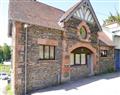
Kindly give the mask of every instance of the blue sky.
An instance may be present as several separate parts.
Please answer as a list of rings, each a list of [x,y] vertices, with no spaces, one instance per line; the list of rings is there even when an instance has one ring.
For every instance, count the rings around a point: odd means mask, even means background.
[[[102,26],[102,24],[104,19],[106,19],[110,12],[113,14],[117,13],[116,12],[116,9],[119,10],[120,13],[120,0],[90,0],[91,3],[93,7],[99,21]],[[8,43],[10,46],[11,42],[10,37],[9,39],[7,35],[8,27],[8,4],[9,0],[0,0],[0,45],[4,43]],[[39,1],[55,7],[61,9],[65,11],[68,9],[77,2],[80,0],[39,0]]]

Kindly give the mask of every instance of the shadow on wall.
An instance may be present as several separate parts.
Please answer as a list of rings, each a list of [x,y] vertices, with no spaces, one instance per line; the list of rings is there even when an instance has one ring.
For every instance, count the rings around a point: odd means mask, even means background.
[[[34,91],[38,93],[53,91],[56,90],[62,90],[63,89],[67,91],[72,89],[76,89],[81,86],[90,84],[91,83],[99,81],[105,79],[103,80],[107,80],[115,78],[120,77],[120,72],[116,72],[116,73],[105,74],[97,76],[93,76],[88,78],[83,78],[79,80],[70,81],[66,83],[62,84],[58,86],[51,87],[47,88],[37,91]]]

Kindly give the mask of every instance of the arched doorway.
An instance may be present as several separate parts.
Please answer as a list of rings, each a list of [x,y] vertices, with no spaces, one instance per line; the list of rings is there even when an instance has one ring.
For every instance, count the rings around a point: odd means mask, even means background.
[[[94,75],[94,67],[96,63],[96,49],[93,48],[90,44],[84,43],[78,43],[80,44],[76,44],[72,46],[69,50],[70,58],[70,79],[76,79],[80,77],[89,76]]]

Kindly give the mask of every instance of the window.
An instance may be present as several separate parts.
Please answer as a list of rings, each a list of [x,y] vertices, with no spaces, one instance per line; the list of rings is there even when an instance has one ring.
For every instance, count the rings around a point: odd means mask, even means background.
[[[101,57],[107,57],[107,50],[102,50],[100,51]]]
[[[81,65],[79,64],[83,65],[87,64],[87,59],[86,54],[77,54],[71,53],[70,58],[70,64],[73,65]]]
[[[54,46],[50,46],[50,59],[54,59],[55,53],[55,47]]]
[[[81,54],[81,64],[86,64],[86,55],[85,54]]]
[[[45,49],[44,52],[45,55],[45,59],[49,59],[49,46],[45,46],[44,49]]]
[[[48,60],[54,60],[55,58],[55,46],[50,46],[44,45],[40,45],[39,48],[39,57],[41,60],[45,60],[43,59]]]
[[[43,45],[39,46],[39,55],[40,59],[43,59],[43,46],[41,46]]]
[[[84,27],[81,27],[79,31],[80,31],[80,36],[82,39],[86,39],[87,35],[87,33]]]
[[[70,58],[70,64],[73,65],[74,65],[74,55],[75,54],[71,53]]]
[[[75,54],[75,64],[80,64],[80,54]]]

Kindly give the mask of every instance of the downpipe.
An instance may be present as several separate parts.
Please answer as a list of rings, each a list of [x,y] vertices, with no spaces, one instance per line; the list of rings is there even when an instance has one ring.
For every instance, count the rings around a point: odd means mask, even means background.
[[[25,90],[24,91],[25,95],[27,95],[27,45],[28,39],[27,41],[28,37],[27,35],[28,35],[27,31],[28,33],[28,24],[24,24],[25,32]]]

